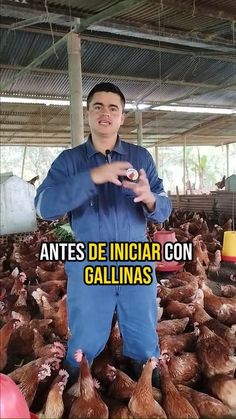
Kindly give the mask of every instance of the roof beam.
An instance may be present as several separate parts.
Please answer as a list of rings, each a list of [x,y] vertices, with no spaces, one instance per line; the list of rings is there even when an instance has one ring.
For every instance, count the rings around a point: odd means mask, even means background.
[[[212,127],[216,128],[218,123],[226,122],[228,121],[232,121],[232,115],[228,116],[223,116],[214,118],[209,121],[204,122],[199,124],[192,128],[186,131],[179,135],[172,137],[173,140],[177,139],[182,136],[187,136],[195,134],[202,130],[206,128],[208,129]],[[200,134],[203,135],[205,134]]]
[[[197,1],[192,4],[187,5],[185,0],[165,0],[160,2],[164,7],[168,7],[172,8],[176,10],[180,10],[190,14],[192,16],[204,16],[209,17],[215,19],[224,20],[232,22],[236,20],[236,15],[230,12],[221,9],[204,6],[199,5]],[[154,2],[150,0],[149,0],[152,4]]]
[[[119,37],[119,39],[111,38],[112,37],[106,38],[101,35],[97,34],[84,33],[80,35],[82,41],[85,41],[99,43],[104,43],[108,45],[113,45],[124,46],[132,48],[136,48],[156,51],[165,52],[172,54],[184,55],[193,56],[199,58],[205,58],[215,60],[221,60],[225,62],[236,62],[236,58],[233,56],[228,56],[224,54],[208,53],[201,51],[191,51],[187,49],[180,49],[179,47],[173,48],[175,47],[166,46],[162,44],[156,46],[153,42],[149,43],[147,39],[145,43],[141,40],[137,41],[133,40],[126,41],[125,37]],[[27,27],[21,28],[17,27],[17,31],[18,30],[26,32],[42,34],[51,36],[51,32],[45,27]],[[53,32],[55,37],[63,37],[67,32],[55,30]],[[9,29],[11,25],[7,23],[0,22],[0,28],[5,29]]]
[[[224,39],[224,43],[219,43],[202,40],[201,38],[193,37],[192,34],[185,32],[184,33],[176,31],[172,33],[166,28],[163,31],[161,27],[160,30],[155,26],[147,25],[149,26],[142,27],[141,33],[137,28],[137,24],[133,22],[125,25],[123,22],[118,22],[114,23],[109,23],[109,24],[105,22],[101,25],[95,24],[90,27],[91,30],[99,32],[107,32],[111,34],[121,35],[126,36],[151,40],[171,44],[175,44],[185,46],[191,48],[197,48],[226,53],[234,55],[236,51],[235,45],[231,42],[226,42]]]
[[[143,82],[149,82],[160,83],[170,85],[175,85],[187,87],[194,87],[206,89],[214,89],[219,87],[213,84],[198,83],[181,81],[182,80],[169,80],[169,76],[163,79],[157,78],[152,78],[131,76],[115,74],[114,73],[110,74],[104,73],[83,72],[82,75],[88,77],[100,78],[103,79],[108,77],[112,80],[121,80]],[[58,74],[63,74],[68,75],[68,70],[59,70],[55,69],[45,68],[36,67],[33,71],[35,73]],[[0,69],[7,69],[16,71],[20,71],[26,67],[17,65],[0,64]],[[232,86],[228,87],[232,90]],[[236,88],[236,84],[234,87]]]

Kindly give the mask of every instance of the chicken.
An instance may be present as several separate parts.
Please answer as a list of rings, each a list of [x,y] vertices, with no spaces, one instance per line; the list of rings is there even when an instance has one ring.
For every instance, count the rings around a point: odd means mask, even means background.
[[[225,325],[218,320],[211,317],[204,309],[201,305],[197,304],[196,305],[196,309],[192,317],[193,322],[197,322],[199,324],[203,324],[209,328],[212,331],[222,338],[228,343],[231,348],[235,348],[236,346],[236,325],[231,325],[233,326],[229,327]]]
[[[186,318],[179,319],[167,320],[163,320],[157,324],[157,332],[159,337],[167,335],[175,335],[181,333],[183,333],[189,321],[189,317],[184,317]]]
[[[78,418],[97,418],[107,419],[109,415],[108,408],[102,400],[100,396],[95,388],[93,379],[91,375],[87,359],[83,354],[81,350],[77,350],[75,355],[76,361],[80,363],[80,385],[81,395],[73,403],[70,411],[69,418],[77,419]]]
[[[236,357],[231,356],[231,351],[229,346],[227,342],[219,336],[213,332],[207,327],[203,324],[204,325],[199,325],[200,333],[199,337],[196,344],[196,351],[200,364],[202,371],[205,376],[210,377],[217,374],[226,374],[230,373],[235,370],[236,364]]]
[[[10,338],[15,328],[19,322],[17,320],[13,319],[7,322],[0,330],[0,371],[4,370],[7,364],[8,358],[8,352],[7,354]]]
[[[29,183],[34,186],[35,186],[35,183],[38,179],[39,181],[39,175],[36,175],[36,176],[27,181]]]
[[[110,383],[109,390],[109,396],[121,400],[130,399],[135,388],[137,383],[130,378],[127,374],[118,369],[117,369],[113,366],[107,365],[106,372],[106,374],[111,384]]]
[[[45,406],[40,414],[40,418],[51,419],[59,419],[63,417],[64,409],[64,405],[62,395],[68,379],[68,374],[65,370],[61,369],[58,374],[58,375],[53,382],[49,391],[45,405]]]
[[[236,297],[236,286],[231,284],[229,285],[221,285],[221,294],[225,297],[229,298]]]
[[[60,261],[57,265],[56,270],[54,271],[47,271],[37,266],[36,271],[35,271],[40,280],[40,282],[55,281],[56,279],[56,281],[60,280],[65,281],[67,278],[64,268],[64,264],[61,262]]]
[[[194,296],[198,288],[198,279],[197,277],[193,277],[192,281],[182,286],[181,286],[174,288],[168,288],[161,285],[159,287],[158,295],[161,299],[161,300],[165,302],[172,301],[176,301],[187,303],[191,302],[192,297]]]
[[[108,407],[109,411],[109,419],[132,419],[133,417],[127,405],[123,402],[116,399],[113,399],[103,394],[102,393],[102,398]]]
[[[181,394],[187,399],[198,413],[200,417],[215,418],[221,418],[230,416],[231,410],[224,404],[219,400],[205,393],[200,392],[186,386],[182,385],[177,385],[177,388]]]
[[[114,359],[113,358],[107,346],[106,346],[102,352],[97,356],[93,362],[91,369],[93,377],[94,377],[99,380],[100,383],[104,385],[109,385],[110,381],[109,381],[106,373],[106,369],[108,364],[112,366],[115,365]]]
[[[43,381],[46,377],[51,375],[51,370],[49,364],[45,363],[40,365],[34,364],[24,370],[23,374],[22,374],[20,379],[19,382],[14,380],[18,386],[20,390],[24,396],[29,407],[32,405],[37,389],[39,381]]]
[[[66,293],[66,281],[64,281],[60,280],[60,281],[55,280],[51,280],[49,281],[40,283],[40,288],[43,292],[47,293],[51,302],[55,302],[56,301]],[[33,293],[31,292],[37,291],[38,287],[38,285],[30,285],[32,286],[28,286],[28,292]]]
[[[159,360],[160,369],[161,387],[163,399],[162,404],[168,418],[182,419],[193,418],[199,418],[199,416],[188,400],[183,397],[177,389],[172,380],[169,373],[168,367],[164,358]]]
[[[168,360],[168,367],[171,378],[174,384],[184,384],[190,386],[192,386],[198,382],[200,378],[201,373],[198,359],[195,353],[184,352],[183,354],[177,356],[173,355],[173,356],[167,358]]]
[[[50,304],[47,298],[43,295],[42,298],[42,302],[43,308],[44,318],[49,318],[53,320],[53,322],[52,326],[56,335],[62,338],[67,337],[68,333],[67,314],[67,306],[66,295],[64,295],[62,299],[58,302],[58,310],[57,310],[51,305]]]
[[[17,266],[11,273],[11,274],[0,279],[0,287],[4,287],[8,293],[9,292],[12,288],[15,281],[15,280],[19,274],[19,270]]]
[[[14,329],[14,330],[10,338],[9,344],[8,347],[8,352],[10,357],[14,355],[18,357],[23,358],[28,357],[26,356],[33,357],[34,355],[33,346],[34,336],[33,331],[30,326],[28,322],[23,323],[19,321],[18,327]],[[15,316],[15,314],[13,311],[13,316]],[[19,320],[19,316],[17,316],[18,318]]]
[[[220,268],[221,258],[221,250],[218,249],[213,253],[208,252],[209,261],[208,272],[210,273],[214,272],[218,272]]]
[[[48,325],[52,323],[52,319],[40,319],[34,318],[36,319],[32,319],[29,323],[30,328],[33,330],[34,328],[38,330],[39,333],[43,335],[48,333],[49,330]]]
[[[209,263],[209,260],[207,248],[205,244],[202,241],[198,240],[193,240],[194,246],[194,257],[199,259],[199,261],[202,265],[207,267]]]
[[[124,360],[123,353],[123,342],[120,331],[118,322],[117,320],[112,328],[108,341],[108,346],[113,357],[115,361],[116,361],[119,363],[123,361]]]
[[[178,301],[170,301],[164,309],[164,314],[172,318],[182,319],[187,317],[191,317],[195,310],[195,305],[193,304],[188,304],[182,303]]]
[[[222,178],[222,180],[214,184],[216,185],[218,189],[223,189],[225,187],[225,183],[226,177],[225,174]]]
[[[21,290],[23,289],[24,282],[28,279],[27,278],[24,272],[22,272],[16,277],[10,292],[10,295],[19,295]]]
[[[161,355],[166,354],[164,353],[171,354],[175,354],[180,353],[184,351],[190,351],[194,349],[195,343],[197,339],[198,333],[197,327],[196,330],[193,332],[176,335],[168,335],[160,337],[159,342],[161,351]]]
[[[156,400],[154,400],[152,390],[152,371],[156,368],[158,363],[157,359],[153,357],[147,361],[143,369],[141,376],[138,381],[131,398],[128,404],[129,409],[134,418],[167,418],[165,412]]]
[[[36,358],[47,356],[47,357],[51,357],[55,356],[58,358],[63,358],[65,355],[65,349],[62,343],[55,341],[54,343],[46,345],[43,337],[39,332],[37,329],[33,329],[34,339],[33,344],[33,348],[34,354]]]
[[[209,287],[205,284],[203,285],[204,297],[204,305],[207,312],[214,317],[219,318],[217,319],[226,324],[231,326],[231,325],[236,323],[236,299],[232,298],[228,298],[215,295]]]
[[[236,390],[236,380],[232,377],[225,375],[217,375],[213,377],[212,377],[208,380],[207,385],[212,394],[215,396],[231,409],[231,411],[233,415],[234,418],[236,414],[236,396],[235,398]]]

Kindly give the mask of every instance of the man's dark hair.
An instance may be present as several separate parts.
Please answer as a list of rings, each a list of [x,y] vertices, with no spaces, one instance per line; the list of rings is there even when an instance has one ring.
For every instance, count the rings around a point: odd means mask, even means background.
[[[93,97],[95,93],[100,92],[111,92],[116,94],[120,96],[121,101],[123,109],[124,111],[125,103],[125,98],[119,87],[118,87],[112,83],[108,82],[103,82],[94,86],[92,90],[89,93],[87,97],[87,109],[89,109],[90,102],[91,102]]]

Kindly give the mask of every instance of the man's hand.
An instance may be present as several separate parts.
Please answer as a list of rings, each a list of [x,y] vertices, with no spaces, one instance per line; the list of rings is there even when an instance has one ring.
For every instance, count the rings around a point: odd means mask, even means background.
[[[135,204],[136,203],[141,202],[145,204],[149,211],[152,212],[155,210],[155,204],[156,202],[154,194],[152,193],[150,188],[149,181],[144,170],[145,169],[141,169],[139,173],[140,174],[139,179],[140,180],[136,183],[127,181],[123,181],[122,184],[125,188],[128,188],[132,190],[137,195],[134,199]]]
[[[127,169],[132,167],[132,165],[128,162],[122,161],[118,161],[120,162],[115,162],[108,164],[103,165],[92,169],[90,173],[91,173],[91,177],[94,183],[97,184],[103,184],[109,182],[110,182],[118,186],[122,185],[121,181],[117,178],[120,176],[125,178]]]

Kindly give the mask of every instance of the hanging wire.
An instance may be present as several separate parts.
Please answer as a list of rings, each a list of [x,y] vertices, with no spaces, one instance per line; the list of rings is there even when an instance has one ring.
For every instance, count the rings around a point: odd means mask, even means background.
[[[192,17],[196,16],[195,15],[196,5],[196,0],[193,0],[193,8]]]
[[[46,12],[47,18],[50,28],[52,39],[53,46],[54,52],[58,60],[59,58],[56,51],[55,44],[55,39],[53,30],[48,9],[47,0],[44,1],[44,5]]]

